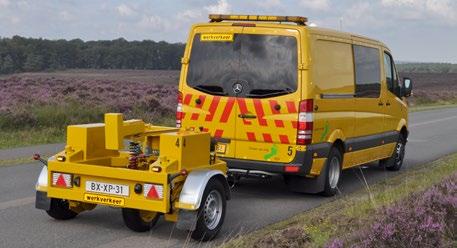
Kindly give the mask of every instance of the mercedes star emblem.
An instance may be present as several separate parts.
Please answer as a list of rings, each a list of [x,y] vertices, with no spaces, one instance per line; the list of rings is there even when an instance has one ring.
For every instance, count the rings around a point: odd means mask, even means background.
[[[235,83],[233,86],[233,92],[236,94],[242,93],[241,92],[243,88],[243,86],[239,83]]]

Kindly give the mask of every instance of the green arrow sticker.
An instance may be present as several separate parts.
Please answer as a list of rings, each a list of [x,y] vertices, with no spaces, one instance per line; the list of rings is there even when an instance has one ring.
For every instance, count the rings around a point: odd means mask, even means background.
[[[276,145],[277,144],[273,144],[273,146],[271,148],[270,152],[264,155],[264,159],[267,160],[271,159],[273,156],[277,155],[278,149]]]

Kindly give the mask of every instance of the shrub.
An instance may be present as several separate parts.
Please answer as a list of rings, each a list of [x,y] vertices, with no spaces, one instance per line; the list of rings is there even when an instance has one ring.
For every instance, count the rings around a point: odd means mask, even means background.
[[[345,243],[353,247],[455,247],[457,240],[457,174],[455,174],[439,184],[423,192],[413,194],[406,199],[383,208],[379,209],[375,216],[374,221],[367,230],[360,230],[352,235]],[[329,243],[328,247],[343,247],[344,242],[337,239]]]

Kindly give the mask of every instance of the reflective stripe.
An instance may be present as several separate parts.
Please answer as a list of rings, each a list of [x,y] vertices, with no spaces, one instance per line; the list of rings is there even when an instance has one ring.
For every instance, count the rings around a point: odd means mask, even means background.
[[[203,107],[206,97],[205,95],[201,95],[200,97],[199,95],[199,98],[201,102],[200,104],[196,105],[196,108],[201,109]],[[198,113],[193,113],[191,117],[191,120],[197,120],[199,118],[200,114]]]
[[[220,120],[221,123],[226,123],[228,120],[233,108],[235,101],[235,99],[230,97],[229,99],[228,97],[227,103],[224,109],[221,117]]]
[[[280,142],[283,144],[290,144],[289,140],[287,135],[279,135]]]
[[[223,130],[217,129],[215,132],[214,137],[217,138],[221,138],[223,134]]]
[[[263,132],[263,137],[264,141],[268,143],[272,143],[273,142],[272,140],[272,136],[270,134],[264,133]]]
[[[246,135],[247,133],[247,137],[249,141],[256,141],[255,133],[251,132],[247,132]]]
[[[273,100],[269,100],[271,110],[273,114],[280,114],[280,110],[277,110],[276,111],[275,106],[278,105],[277,101]],[[276,127],[280,127],[283,128],[284,126],[284,122],[281,120],[274,120],[275,124]]]
[[[245,100],[244,98],[237,98],[238,105],[240,109],[240,114],[247,114],[248,112]],[[251,122],[249,121],[245,118],[243,118],[243,123],[246,125],[251,125]]]
[[[192,95],[190,94],[186,94],[186,95],[183,102],[184,105],[189,105],[190,101],[191,101]]]
[[[297,108],[295,102],[291,101],[287,101],[286,103],[288,111],[288,113],[297,113]]]
[[[260,100],[258,99],[253,99],[253,101],[257,117],[259,124],[259,125],[263,126],[267,126],[267,122],[265,118],[264,120],[264,112],[262,104]]]
[[[216,111],[220,100],[220,96],[214,96],[210,106],[209,109],[209,114],[206,115],[205,121],[212,121],[214,117]]]

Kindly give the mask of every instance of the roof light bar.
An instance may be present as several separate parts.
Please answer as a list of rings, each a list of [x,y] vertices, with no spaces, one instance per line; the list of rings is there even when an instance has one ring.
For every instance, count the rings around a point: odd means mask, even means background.
[[[308,20],[306,17],[296,16],[277,16],[255,15],[228,15],[210,14],[209,16],[210,22],[232,21],[256,21],[277,22],[291,22],[295,23],[299,25],[305,25]]]

